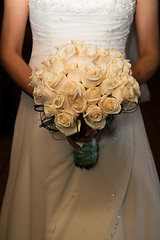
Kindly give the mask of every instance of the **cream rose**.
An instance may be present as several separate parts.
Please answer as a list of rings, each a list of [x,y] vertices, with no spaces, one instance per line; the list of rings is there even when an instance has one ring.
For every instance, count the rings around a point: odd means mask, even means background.
[[[116,98],[119,103],[121,104],[123,100],[123,90],[122,86],[118,86],[117,89],[116,87],[112,93],[112,97]]]
[[[42,63],[46,68],[50,68],[51,66],[52,61],[54,57],[53,55],[50,55],[46,57]]]
[[[55,89],[55,88],[59,83],[61,80],[63,76],[62,74],[59,74],[53,71],[44,71],[43,76],[43,82],[48,88],[52,90]]]
[[[84,52],[82,53],[77,52],[66,61],[65,60],[65,64],[66,68],[72,66],[76,65],[78,68],[78,70],[83,67],[90,63],[90,62],[95,61],[96,61],[96,57],[91,55],[90,57],[90,55],[86,55],[85,53],[85,49],[84,47]]]
[[[128,79],[128,83],[131,85],[133,85],[135,81],[135,78],[131,75],[127,75]]]
[[[108,51],[103,48],[99,46],[97,46],[97,53],[101,56],[103,57],[107,55],[108,53]]]
[[[81,96],[83,95],[81,94],[85,91],[83,85],[82,87],[80,83],[77,83],[73,81],[69,81],[65,84],[64,89],[65,94],[70,98],[68,99],[74,100],[78,95]]]
[[[44,85],[46,85],[49,89],[53,91],[58,90],[60,91],[61,90],[64,88],[64,84],[66,83],[66,78],[67,80],[66,76],[61,73],[57,73],[53,71],[54,72],[46,72],[48,71],[44,72],[42,81]]]
[[[86,108],[86,112],[83,116],[85,121],[87,125],[93,129],[103,129],[105,127],[106,123],[106,121],[101,109],[96,105],[89,105],[87,109]]]
[[[80,97],[76,97],[78,98],[74,99],[74,101],[70,102],[71,107],[75,113],[76,114],[84,113],[85,109],[86,111],[87,104],[86,99]]]
[[[133,85],[133,89],[136,96],[139,97],[141,95],[140,88],[140,87],[137,81],[135,80],[134,84]]]
[[[69,81],[74,81],[78,83],[79,82],[80,84],[80,79],[79,68],[77,63],[70,63],[72,64],[68,64],[66,68],[66,74]]]
[[[90,56],[94,58],[97,56],[97,46],[92,44],[87,44],[85,48],[85,52],[84,50],[85,55]]]
[[[129,61],[130,60],[124,59],[123,62],[123,73],[125,74],[129,74],[131,70],[131,65]]]
[[[126,74],[122,74],[121,78],[122,84],[122,88],[128,84],[130,80],[128,79],[130,79],[130,75]]]
[[[68,101],[66,95],[63,93],[57,93],[54,99],[53,100],[53,104],[55,108],[55,109],[59,110],[64,109],[69,107]]]
[[[55,116],[57,113],[57,111],[54,105],[54,103],[53,99],[50,99],[44,102],[44,111],[46,116],[50,117],[51,116]]]
[[[49,69],[50,71],[54,71],[58,73],[60,73],[64,71],[64,65],[61,58],[59,57],[61,56],[59,56],[55,54],[56,55],[51,55],[45,59],[42,63],[46,68],[46,70]]]
[[[102,94],[103,95],[107,95],[107,96],[112,93],[115,88],[122,84],[122,79],[119,77],[115,75],[116,76],[112,77],[114,76],[106,78],[101,84],[100,87],[100,91]]]
[[[107,57],[105,63],[106,61],[107,67],[106,78],[109,77],[116,75],[121,75],[123,72],[123,59],[119,58],[113,58]]]
[[[99,101],[101,97],[101,93],[100,92],[99,87],[93,87],[89,88],[86,92],[86,101],[90,104],[97,104]]]
[[[36,104],[43,104],[44,102],[45,101],[51,98],[54,98],[56,96],[56,92],[54,92],[52,91],[42,84],[38,85],[38,86],[34,88],[33,94],[34,100]]]
[[[135,78],[134,78],[131,76],[129,76],[129,81],[128,81],[133,88],[134,94],[138,97],[139,97],[141,93],[140,92],[140,87],[138,83]]]
[[[130,72],[131,65],[128,60],[124,59],[123,55],[119,52],[113,49],[108,49],[108,53],[105,58],[104,57],[106,64],[107,62],[108,70],[106,76],[106,77],[111,75],[114,74],[120,75],[125,74]]]
[[[100,69],[93,64],[93,62],[92,62],[88,64],[83,68],[81,68],[80,73],[81,78],[83,85],[87,88],[94,87],[100,84],[102,80],[102,75]]]
[[[66,136],[69,136],[74,134],[80,131],[81,123],[78,119],[76,122],[76,117],[72,114],[68,112],[63,112],[61,113],[57,115],[56,114],[55,120],[56,128]]]
[[[119,102],[118,102],[116,98],[104,96],[99,103],[99,105],[103,112],[106,116],[109,114],[118,114],[121,110],[121,106]]]
[[[62,61],[67,61],[76,54],[76,50],[75,46],[71,43],[68,43],[68,44],[58,47],[57,50],[56,54],[58,54],[61,58],[62,59],[64,60]]]
[[[103,56],[102,58],[101,56],[95,64],[101,71],[101,72],[103,79],[105,78],[107,71],[107,67],[108,69],[107,65],[106,61],[105,63]]]
[[[132,86],[128,85],[126,85],[123,89],[123,98],[124,102],[128,101],[133,102],[138,102],[138,99],[134,92],[134,90]]]
[[[30,76],[31,82],[29,84],[30,86],[35,87],[36,87],[40,84],[41,84],[43,73],[43,69],[34,68],[36,69],[32,70],[32,75]]]
[[[112,48],[109,48],[107,51],[107,55],[108,55],[113,58],[123,58],[123,54],[116,50]]]
[[[72,44],[75,46],[77,53],[78,56],[84,56],[85,52],[85,50],[86,44],[84,42],[78,41],[72,41]]]

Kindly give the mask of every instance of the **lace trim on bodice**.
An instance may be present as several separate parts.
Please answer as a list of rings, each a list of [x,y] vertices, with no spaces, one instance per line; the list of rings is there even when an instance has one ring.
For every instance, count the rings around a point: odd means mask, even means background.
[[[49,12],[71,13],[74,14],[102,14],[116,11],[121,12],[122,12],[131,8],[135,8],[134,7],[136,3],[136,0],[27,0],[29,1],[29,5],[31,9],[36,9]]]

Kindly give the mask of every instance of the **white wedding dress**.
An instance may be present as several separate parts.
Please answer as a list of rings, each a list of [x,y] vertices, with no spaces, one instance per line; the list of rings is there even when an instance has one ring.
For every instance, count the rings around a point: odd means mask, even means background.
[[[88,170],[77,168],[73,162],[73,149],[66,139],[60,141],[54,140],[48,131],[39,127],[40,123],[39,113],[33,110],[33,100],[23,92],[22,94],[16,122],[11,157],[9,177],[0,219],[0,240],[115,240],[160,240],[160,187],[154,163],[148,142],[140,110],[130,114],[121,114],[115,118],[114,123],[115,130],[111,132],[104,130],[99,142],[100,147],[98,164],[92,169]],[[106,48],[114,48],[124,53],[127,38],[133,18],[136,6],[136,0],[29,0],[30,18],[33,36],[33,49],[30,64],[32,68],[40,66],[44,58],[56,51],[55,46],[74,40],[83,41],[100,45]]]

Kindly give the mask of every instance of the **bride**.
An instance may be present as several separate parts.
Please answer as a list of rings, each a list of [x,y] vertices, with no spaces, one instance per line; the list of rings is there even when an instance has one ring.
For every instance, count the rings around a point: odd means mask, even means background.
[[[73,163],[73,148],[66,139],[60,141],[53,139],[49,132],[39,127],[40,123],[39,114],[33,110],[34,103],[32,98],[33,88],[29,85],[32,68],[39,67],[46,56],[55,53],[57,46],[74,40],[97,44],[105,48],[114,48],[125,55],[126,42],[134,16],[135,18],[140,57],[132,68],[134,76],[140,84],[146,82],[153,74],[157,68],[159,61],[158,16],[158,0],[140,0],[33,0],[5,0],[4,9],[4,15],[1,39],[1,62],[15,82],[22,88],[22,93],[15,126],[10,165],[9,177],[1,213],[0,224],[0,240],[7,240],[102,240],[156,240],[160,239],[160,190],[158,178],[150,148],[148,142],[140,110],[130,114],[122,113],[114,119],[114,130],[109,135],[106,130],[102,131],[99,141],[99,160],[97,166],[89,170],[77,168]],[[33,39],[33,47],[29,66],[25,63],[22,57],[22,49],[26,23],[29,15]]]

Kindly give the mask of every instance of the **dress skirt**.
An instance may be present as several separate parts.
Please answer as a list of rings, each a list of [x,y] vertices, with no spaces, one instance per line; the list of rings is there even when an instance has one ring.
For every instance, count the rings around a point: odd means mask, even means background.
[[[160,240],[160,190],[158,177],[139,108],[132,114],[123,113],[115,117],[111,126],[105,128],[102,133],[99,140],[99,157],[97,165],[93,168],[89,170],[77,168],[74,164],[73,157],[73,148],[64,136],[58,136],[59,140],[54,139],[50,133],[45,129],[39,127],[40,123],[40,117],[39,113],[34,111],[33,106],[33,100],[22,91],[21,99],[16,121],[11,156],[9,177],[3,204],[0,223],[0,240],[7,240],[83,240],[103,240],[107,239],[122,240]]]

